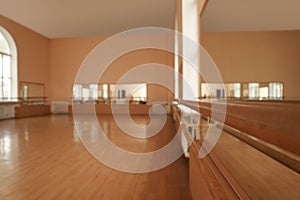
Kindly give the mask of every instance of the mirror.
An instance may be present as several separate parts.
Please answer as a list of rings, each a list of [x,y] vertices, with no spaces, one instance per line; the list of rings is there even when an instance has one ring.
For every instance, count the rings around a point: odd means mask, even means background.
[[[206,98],[211,99],[234,99],[238,100],[242,99],[247,100],[283,100],[284,96],[283,95],[283,83],[279,82],[251,82],[247,83],[224,83],[224,85],[220,83],[201,83],[201,98],[206,99]]]
[[[46,101],[45,92],[45,88],[44,84],[40,83],[28,82],[20,82],[20,97],[22,101],[22,103],[33,104],[44,104]]]

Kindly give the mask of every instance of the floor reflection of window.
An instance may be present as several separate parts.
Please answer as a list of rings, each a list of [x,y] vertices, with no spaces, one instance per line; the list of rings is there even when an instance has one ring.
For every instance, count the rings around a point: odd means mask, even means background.
[[[9,153],[11,152],[12,148],[12,141],[10,137],[8,136],[3,137],[5,138],[0,138],[0,154],[4,155],[3,156],[3,159],[8,159],[9,157]]]

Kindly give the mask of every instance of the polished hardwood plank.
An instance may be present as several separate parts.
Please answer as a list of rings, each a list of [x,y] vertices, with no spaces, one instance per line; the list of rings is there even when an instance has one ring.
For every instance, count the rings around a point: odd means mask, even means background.
[[[155,172],[140,174],[132,174],[117,171],[107,167],[92,157],[78,139],[74,131],[74,125],[72,115],[54,115],[39,117],[0,121],[0,199],[138,199],[182,199],[187,200],[191,199],[188,182],[188,160],[182,157],[172,164],[167,167]],[[110,139],[117,145],[124,149],[139,152],[147,152],[161,147],[171,140],[176,131],[173,124],[172,119],[168,119],[164,129],[158,134],[150,139],[144,140],[135,139],[123,133],[116,125],[110,115],[106,115],[99,117],[101,125],[106,124],[106,129]],[[134,120],[142,125],[149,123],[148,116],[134,116]]]

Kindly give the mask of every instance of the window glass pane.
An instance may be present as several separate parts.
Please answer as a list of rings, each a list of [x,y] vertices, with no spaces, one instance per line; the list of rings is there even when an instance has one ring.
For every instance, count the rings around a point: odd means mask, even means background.
[[[11,76],[11,60],[10,56],[8,56],[4,55],[3,58],[3,77],[8,78],[12,77]]]
[[[249,83],[249,99],[255,99],[259,97],[259,83]]]
[[[4,55],[0,54],[0,79],[2,79],[3,73],[3,56]]]
[[[12,37],[10,35],[4,28],[0,26],[0,98],[7,98],[18,97],[18,87],[16,58],[17,58],[16,51],[16,47]]]
[[[234,83],[234,97],[236,98],[240,98],[241,96],[241,84],[239,83]]]
[[[89,88],[82,88],[82,96],[84,101],[85,101],[89,100],[89,96],[90,92],[89,93]]]
[[[90,99],[95,100],[99,99],[98,98],[98,84],[91,84],[89,85],[90,93]]]
[[[28,86],[27,85],[23,85],[23,91],[22,89],[23,93],[22,95],[24,99],[28,98]]]
[[[11,96],[11,79],[9,78],[4,78],[3,81],[3,97],[6,98],[10,98]]]
[[[6,39],[0,31],[0,51],[1,53],[10,54],[10,50],[9,45]]]
[[[146,83],[142,83],[140,84],[128,84],[110,85],[111,95],[112,98],[115,99],[125,99],[125,98],[136,101],[146,101],[147,99],[147,85]]]
[[[102,96],[104,99],[108,99],[108,95],[109,97],[108,92],[108,84],[103,84],[102,87]]]
[[[135,99],[133,100],[140,101],[146,101],[147,95],[147,85],[145,84],[138,84],[135,87],[134,91],[133,89],[132,97]]]
[[[269,93],[268,90],[269,90],[268,87],[261,87],[259,90],[259,99],[262,100],[264,99],[268,99],[269,94],[267,93]]]
[[[73,89],[73,99],[76,100],[82,100],[82,85],[80,84],[74,84]]]
[[[174,76],[174,86],[175,98],[178,98],[179,96],[179,82],[178,78],[179,68],[179,55],[178,57],[179,51],[179,36],[177,32],[175,32],[175,34],[174,39],[175,37],[174,46],[174,52],[175,50],[174,59],[174,67],[175,71]],[[178,21],[176,16],[175,21],[175,31],[178,31]]]
[[[217,83],[202,83],[201,86],[201,97],[204,98],[226,98],[226,93],[224,89],[225,87],[226,89],[225,85]]]
[[[283,84],[281,83],[269,83],[269,91],[270,99],[278,99],[283,98]]]
[[[199,43],[199,24],[198,7],[197,0],[186,0],[182,2],[182,29],[184,37],[183,40],[183,57],[187,59],[192,62],[194,66],[190,64],[187,60],[183,60],[183,76],[184,80],[182,83],[182,90],[183,88],[182,94],[184,99],[189,99],[196,100],[199,96],[199,75],[198,71],[200,67],[199,66],[199,53],[197,48],[194,48],[195,46],[190,45],[192,39],[195,43]]]

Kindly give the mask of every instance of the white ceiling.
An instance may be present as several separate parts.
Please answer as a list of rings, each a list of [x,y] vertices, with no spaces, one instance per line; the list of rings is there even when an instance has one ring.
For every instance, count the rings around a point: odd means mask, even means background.
[[[208,2],[202,16],[202,30],[208,32],[237,31],[246,31],[291,30],[300,30],[300,0],[208,0]]]
[[[86,36],[111,35],[132,28],[150,26],[173,28],[175,11],[175,0],[0,0],[0,14],[17,22],[49,38],[77,37]],[[202,17],[202,31],[248,31],[271,30],[300,30],[300,0],[209,0]]]
[[[17,22],[49,38],[73,37],[86,36],[110,35],[132,28],[139,27],[152,26],[172,28],[174,23],[175,9],[174,0],[0,0],[0,14]]]

